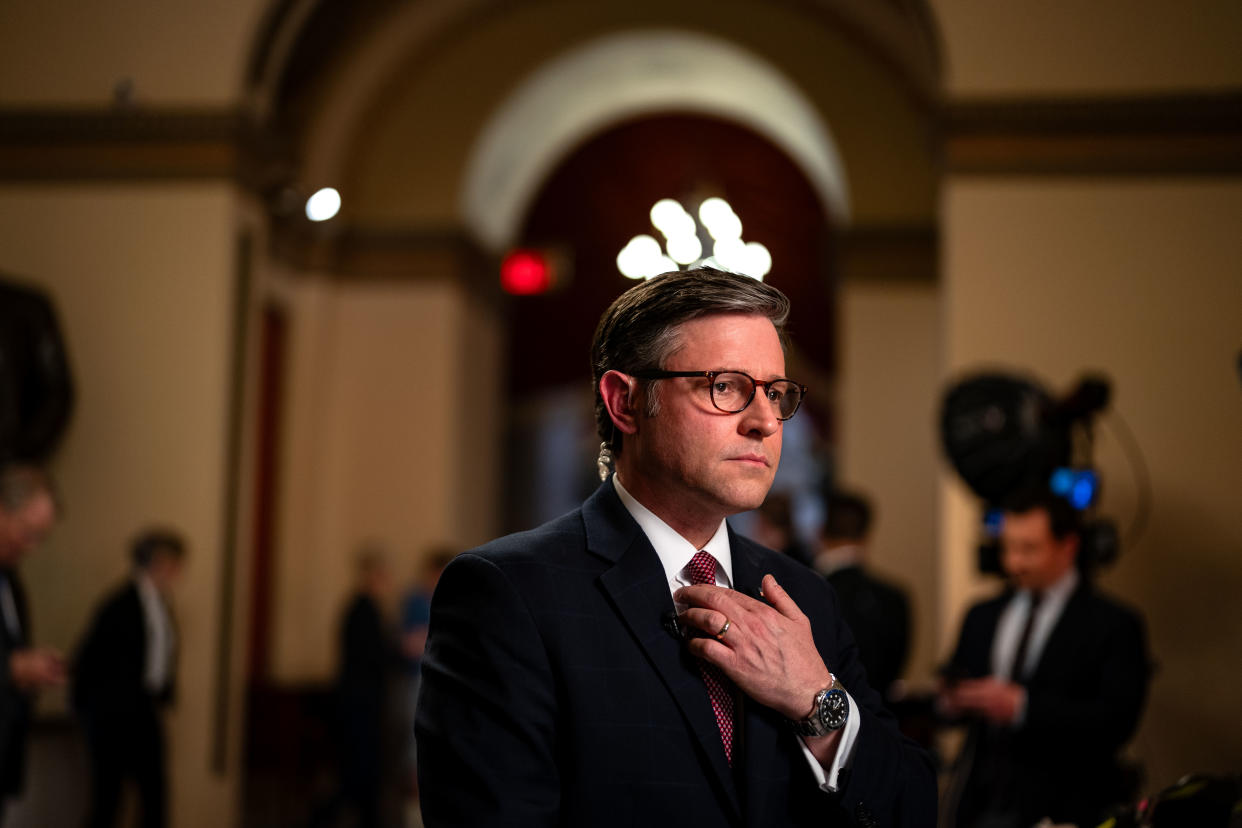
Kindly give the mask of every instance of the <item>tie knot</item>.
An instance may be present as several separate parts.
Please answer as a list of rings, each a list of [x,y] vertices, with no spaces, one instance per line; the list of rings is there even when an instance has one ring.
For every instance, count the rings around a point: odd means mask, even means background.
[[[716,584],[716,572],[717,560],[709,553],[701,549],[692,558],[685,568],[692,584]]]

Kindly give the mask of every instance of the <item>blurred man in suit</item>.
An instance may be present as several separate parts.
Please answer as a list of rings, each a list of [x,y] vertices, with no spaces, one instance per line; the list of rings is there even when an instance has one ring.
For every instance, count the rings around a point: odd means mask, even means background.
[[[771,492],[760,507],[754,511],[754,521],[750,534],[751,538],[770,549],[780,552],[807,566],[811,566],[814,550],[800,539],[794,519],[794,499],[788,492]]]
[[[846,825],[933,826],[937,795],[927,755],[903,738],[868,683],[830,587],[810,570],[729,530],[725,517],[762,504],[779,463],[783,422],[796,414],[806,387],[786,378],[781,330],[790,308],[782,292],[748,277],[702,268],[658,276],[627,291],[608,308],[597,329],[591,352],[602,470],[614,470],[581,508],[535,530],[510,536],[459,556],[446,568],[434,596],[417,723],[423,818],[427,826],[841,826]]]
[[[100,604],[73,662],[73,701],[85,728],[92,773],[92,792],[87,825],[97,828],[115,825],[123,782],[128,778],[137,785],[144,828],[167,825],[167,776],[162,711],[175,694],[176,634],[168,599],[184,565],[185,545],[179,534],[165,530],[151,530],[139,535],[132,545],[133,575]]]
[[[394,713],[394,692],[403,662],[392,612],[393,596],[392,570],[387,555],[378,546],[367,544],[358,559],[358,586],[341,619],[340,634],[340,661],[337,687],[341,748],[341,795],[338,803],[354,813],[360,828],[375,828],[384,822],[384,794],[393,782],[393,740],[388,726],[398,720]]]
[[[872,514],[870,504],[860,495],[834,489],[825,498],[825,518],[818,550],[813,561],[814,568],[826,577],[840,598],[842,611],[858,645],[860,658],[866,670],[869,683],[886,697],[904,668],[909,648],[910,628],[909,602],[904,591],[874,576],[865,569]]]
[[[1001,533],[1001,561],[1010,585],[1000,596],[972,606],[965,619],[940,700],[942,710],[971,722],[947,802],[959,828],[1027,828],[1043,818],[1085,826],[1098,824],[1106,808],[1133,794],[1125,790],[1116,752],[1135,732],[1146,695],[1150,671],[1141,616],[1096,591],[1077,566],[1081,536],[1078,515],[1067,501],[1044,490],[1018,492],[1006,506]]]
[[[56,650],[32,646],[27,602],[17,568],[23,557],[39,545],[54,525],[57,510],[50,479],[45,472],[34,466],[10,464],[0,469],[0,825],[3,821],[5,801],[21,793],[24,781],[26,745],[32,694],[41,689],[63,683],[65,673],[63,660]]]

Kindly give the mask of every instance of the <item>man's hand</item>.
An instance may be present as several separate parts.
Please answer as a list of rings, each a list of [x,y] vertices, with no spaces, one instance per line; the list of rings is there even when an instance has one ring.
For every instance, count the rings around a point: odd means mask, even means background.
[[[10,654],[10,674],[15,685],[24,690],[31,691],[64,684],[66,676],[64,660],[60,653],[50,648],[25,648],[16,650]]]
[[[408,658],[419,659],[424,655],[427,643],[429,627],[425,625],[421,625],[403,634],[401,641],[402,653]]]
[[[954,714],[976,714],[998,725],[1009,725],[1013,723],[1025,701],[1025,691],[1021,685],[992,677],[963,680],[945,690],[942,696],[943,706]]]
[[[678,589],[674,598],[690,607],[681,616],[681,623],[706,633],[707,637],[694,637],[687,642],[691,653],[719,667],[747,696],[793,720],[802,719],[810,715],[816,693],[831,684],[830,672],[815,646],[809,620],[770,574],[762,580],[762,594],[771,606],[739,592],[711,585],[695,585]],[[730,626],[723,636],[715,637],[727,620]]]

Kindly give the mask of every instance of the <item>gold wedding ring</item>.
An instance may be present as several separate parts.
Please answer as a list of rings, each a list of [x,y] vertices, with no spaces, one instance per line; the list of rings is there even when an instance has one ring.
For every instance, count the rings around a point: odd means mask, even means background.
[[[714,637],[718,640],[723,640],[723,638],[730,628],[731,623],[726,616],[726,620]]]

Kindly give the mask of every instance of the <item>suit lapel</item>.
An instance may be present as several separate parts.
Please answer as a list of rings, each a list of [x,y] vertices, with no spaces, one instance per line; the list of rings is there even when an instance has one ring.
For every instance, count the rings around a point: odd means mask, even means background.
[[[1088,587],[1085,581],[1080,581],[1064,607],[1045,643],[1037,664],[1028,679],[1028,684],[1033,684],[1050,675],[1056,675],[1059,669],[1058,660],[1062,659],[1073,650],[1071,644],[1075,631],[1080,631],[1089,627],[1088,621],[1081,617],[1087,609],[1087,593]]]
[[[624,507],[610,482],[606,482],[584,505],[583,514],[589,551],[613,563],[600,577],[600,582],[623,622],[639,643],[660,679],[674,699],[700,746],[702,754],[720,788],[740,816],[736,786],[723,750],[719,729],[698,667],[674,632],[669,629],[674,607],[664,570],[653,547]]]
[[[765,804],[755,798],[760,792],[772,790],[771,780],[773,769],[781,765],[777,761],[782,739],[794,739],[792,732],[782,726],[784,722],[775,722],[771,712],[747,699],[739,693],[741,750],[738,754],[742,760],[741,772],[745,781],[743,787],[747,794],[746,807],[748,824],[761,820]],[[754,548],[747,540],[741,539],[730,528],[730,545],[733,562],[734,589],[760,601],[760,583],[766,572],[761,570]]]
[[[23,585],[15,569],[5,569],[2,575],[7,582],[12,603],[11,607],[17,627],[16,634],[10,631],[7,619],[0,619],[0,629],[8,646],[14,649],[26,646],[30,638],[29,633],[29,623],[25,595]]]

